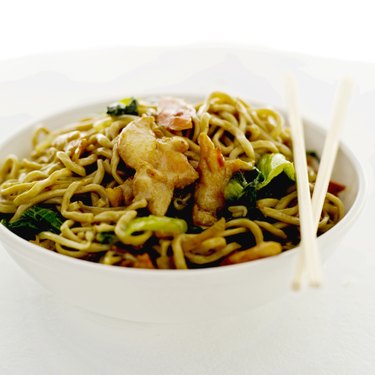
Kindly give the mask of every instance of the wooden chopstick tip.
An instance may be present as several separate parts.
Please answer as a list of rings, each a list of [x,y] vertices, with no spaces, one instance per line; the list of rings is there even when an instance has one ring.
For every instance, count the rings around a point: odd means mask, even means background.
[[[302,287],[302,278],[299,278],[297,277],[293,279],[291,283],[291,288],[293,292],[297,292],[301,291]],[[308,285],[313,288],[316,289],[318,289],[322,287],[322,279],[320,278],[313,278],[312,280],[311,278]]]

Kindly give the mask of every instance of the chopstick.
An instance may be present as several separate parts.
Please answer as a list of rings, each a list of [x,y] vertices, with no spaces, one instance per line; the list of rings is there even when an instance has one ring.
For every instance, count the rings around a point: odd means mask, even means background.
[[[335,98],[328,131],[322,153],[319,168],[312,198],[314,221],[317,230],[319,225],[320,217],[328,188],[338,148],[340,135],[347,112],[349,102],[353,85],[352,81],[348,78],[344,78],[337,90]]]
[[[320,258],[317,245],[315,225],[313,215],[307,168],[306,153],[303,129],[303,125],[299,109],[300,108],[297,82],[293,76],[287,76],[287,100],[289,115],[289,119],[292,136],[294,161],[296,174],[297,186],[297,194],[299,211],[301,240],[301,245],[303,252],[303,258],[307,271],[311,286],[320,286],[322,278],[322,272]],[[292,286],[297,290],[300,286],[300,282],[303,272],[299,272],[293,282]]]
[[[322,210],[334,164],[339,144],[339,140],[344,121],[347,111],[353,84],[349,78],[345,78],[340,84],[335,96],[334,104],[328,131],[323,149],[319,168],[312,199],[312,214],[314,229],[313,234],[316,240],[316,235]],[[306,257],[306,250],[300,255],[292,285],[294,289],[299,289],[303,275],[305,263],[310,259]],[[320,279],[312,279],[310,273],[310,284],[317,287],[321,282],[321,272]],[[303,248],[306,243],[301,242]],[[317,285],[316,281],[320,282]],[[295,80],[294,84],[296,88]],[[300,201],[298,196],[299,203]],[[301,228],[302,230],[302,221]],[[310,270],[311,273],[311,265]]]

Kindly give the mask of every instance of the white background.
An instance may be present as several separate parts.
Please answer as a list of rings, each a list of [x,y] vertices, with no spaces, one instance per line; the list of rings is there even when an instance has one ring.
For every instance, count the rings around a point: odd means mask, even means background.
[[[290,55],[279,55],[282,64],[299,68],[298,75],[305,93],[304,112],[317,121],[323,121],[328,113],[336,79],[345,71],[353,72],[358,82],[350,116],[351,129],[346,129],[344,137],[375,166],[372,113],[375,87],[375,24],[371,1],[295,1],[291,0],[223,1],[114,1],[4,1],[0,0],[0,124],[2,135],[10,133],[24,122],[79,100],[92,99],[100,89],[103,95],[119,94],[125,79],[131,79],[128,65],[121,76],[121,62],[126,59],[121,47],[136,46],[181,46],[193,44],[233,44],[288,51],[331,58],[366,62],[371,64],[351,64],[339,61],[300,58],[296,60]],[[239,316],[191,325],[159,325],[124,322],[103,318],[64,304],[49,294],[20,270],[1,248],[0,255],[0,375],[125,374],[129,375],[228,374],[373,374],[375,370],[375,279],[374,274],[375,260],[371,238],[374,201],[371,197],[363,215],[335,256],[328,263],[325,273],[325,287],[319,291],[306,290],[302,295],[290,294],[276,302]],[[161,70],[158,86],[174,87],[173,80],[183,79],[206,90],[200,80],[199,67],[187,66],[184,73]],[[223,53],[217,53],[218,61],[215,74],[225,70]],[[283,104],[277,88],[273,87],[272,103]],[[249,65],[266,75],[268,67],[250,61]],[[202,65],[215,66],[208,51],[206,58],[202,52]],[[93,51],[102,47],[113,47],[103,51],[109,56],[100,56]],[[220,79],[225,87],[232,90],[236,83]],[[236,64],[243,56],[234,50],[231,55]],[[63,52],[69,50],[77,51],[73,54],[51,56],[53,52]],[[147,50],[145,54],[151,59],[160,53]],[[253,95],[262,100],[267,99],[260,90]],[[162,52],[158,62],[167,60],[168,52]],[[278,73],[267,81],[276,86]],[[136,65],[138,60],[135,56],[126,63]],[[182,66],[183,49],[178,60]],[[229,78],[239,78],[234,71]],[[216,81],[211,74],[207,81]],[[123,80],[116,84],[116,77]]]
[[[224,43],[240,43],[265,46],[291,51],[297,51],[315,55],[366,61],[375,61],[374,37],[375,33],[374,12],[371,0],[316,0],[312,1],[294,0],[190,0],[186,1],[168,0],[108,0],[104,1],[90,0],[67,0],[63,1],[49,0],[1,0],[0,5],[0,59],[39,53],[65,50],[127,45],[176,45],[205,42]]]

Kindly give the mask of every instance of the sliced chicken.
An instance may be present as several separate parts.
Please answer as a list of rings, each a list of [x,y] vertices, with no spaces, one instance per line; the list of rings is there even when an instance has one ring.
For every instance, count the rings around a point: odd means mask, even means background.
[[[183,154],[188,150],[188,144],[183,138],[175,136],[158,138],[153,130],[155,126],[154,117],[143,117],[132,122],[123,129],[119,139],[119,153],[125,164],[136,170],[133,181],[133,188],[134,200],[146,199],[148,203],[148,208],[153,215],[164,216],[173,198],[173,192],[175,188],[182,188],[192,183],[198,178],[198,174],[188,161],[187,157]]]
[[[196,112],[193,106],[189,105],[183,99],[174,98],[166,97],[168,98],[163,98],[159,101],[158,106],[157,122],[159,125],[175,131],[189,129],[193,127],[192,118]]]
[[[224,189],[227,184],[234,173],[241,169],[249,169],[249,165],[245,162],[239,159],[231,160],[225,160],[220,150],[215,146],[211,140],[205,133],[201,133],[199,137],[200,151],[200,158],[198,168],[200,178],[195,191],[195,204],[193,208],[193,221],[195,225],[204,226],[210,226],[217,221],[217,212],[224,207],[225,200],[224,197]]]

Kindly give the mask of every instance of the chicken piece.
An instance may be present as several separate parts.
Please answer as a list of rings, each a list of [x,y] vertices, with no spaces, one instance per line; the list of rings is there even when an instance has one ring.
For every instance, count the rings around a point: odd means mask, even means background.
[[[129,205],[133,199],[134,198],[133,189],[133,178],[129,178],[121,185],[120,186],[121,188],[123,193],[123,197],[126,205]]]
[[[217,220],[217,212],[224,207],[225,200],[224,195],[224,189],[227,184],[234,173],[241,169],[249,169],[249,165],[245,162],[239,159],[231,160],[225,160],[221,152],[213,143],[206,133],[201,133],[199,137],[200,151],[200,158],[198,166],[198,170],[200,178],[195,191],[195,204],[193,208],[193,221],[195,225],[202,226],[212,226]]]
[[[174,98],[166,97],[168,98],[163,98],[159,101],[158,106],[157,123],[162,126],[174,131],[189,129],[193,127],[192,118],[196,112],[193,106],[189,105],[183,99]]]
[[[155,125],[153,117],[143,117],[132,122],[123,129],[120,135],[119,142],[119,153],[124,162],[136,171],[133,181],[133,192],[135,201],[146,199],[148,203],[148,207],[151,213],[158,216],[164,216],[171,202],[175,188],[182,188],[192,183],[198,178],[198,174],[188,161],[184,154],[188,149],[188,144],[183,138],[175,136],[157,138],[153,130]]]

